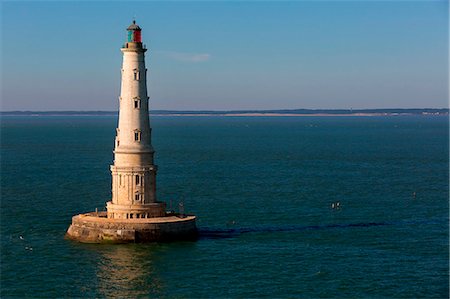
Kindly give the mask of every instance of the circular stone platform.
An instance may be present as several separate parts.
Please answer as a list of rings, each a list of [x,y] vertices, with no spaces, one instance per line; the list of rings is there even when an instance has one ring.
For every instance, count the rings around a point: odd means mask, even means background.
[[[106,212],[90,213],[76,215],[72,219],[72,223],[66,233],[66,237],[70,239],[85,243],[129,243],[150,242],[163,241],[161,242],[186,240],[194,240],[197,238],[196,217],[191,215],[182,216],[175,214],[167,213],[165,217],[161,217],[133,219],[111,219],[106,217]]]

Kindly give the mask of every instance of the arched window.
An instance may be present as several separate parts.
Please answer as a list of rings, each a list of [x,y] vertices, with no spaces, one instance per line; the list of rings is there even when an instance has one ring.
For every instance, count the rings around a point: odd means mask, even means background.
[[[134,133],[134,139],[136,142],[140,142],[141,140],[141,131],[139,130],[135,130]]]
[[[138,69],[134,69],[133,72],[133,76],[134,80],[139,81],[140,79],[140,74]]]
[[[137,193],[136,191],[134,200],[137,202],[141,202],[142,200],[142,194],[138,192]]]
[[[136,109],[140,109],[141,106],[141,102],[139,97],[136,97],[132,100],[134,100],[134,108]]]

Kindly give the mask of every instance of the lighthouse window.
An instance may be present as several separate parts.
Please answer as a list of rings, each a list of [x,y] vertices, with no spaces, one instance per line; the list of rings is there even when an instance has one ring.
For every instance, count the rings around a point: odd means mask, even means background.
[[[142,194],[138,192],[136,192],[135,195],[135,201],[137,201],[141,202],[142,200]]]
[[[134,107],[135,109],[139,109],[141,105],[140,103],[140,99],[136,98],[134,100]]]
[[[134,71],[134,80],[140,80],[139,72],[136,68]]]
[[[141,141],[141,132],[137,130],[134,132],[134,137],[135,141]]]

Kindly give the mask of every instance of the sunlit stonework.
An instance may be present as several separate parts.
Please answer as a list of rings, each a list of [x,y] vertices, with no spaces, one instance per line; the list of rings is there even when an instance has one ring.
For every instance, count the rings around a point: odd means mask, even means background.
[[[112,179],[112,200],[106,203],[107,211],[82,214],[73,217],[72,223],[67,232],[67,237],[83,242],[136,242],[185,239],[190,239],[196,236],[195,216],[189,216],[166,212],[166,206],[164,202],[158,202],[156,198],[156,177],[157,167],[154,163],[154,150],[151,143],[151,130],[149,118],[149,98],[147,92],[147,70],[145,64],[145,54],[147,50],[141,39],[141,29],[134,21],[127,29],[128,34],[127,41],[121,49],[123,55],[121,93],[119,99],[119,118],[115,141],[114,158],[114,163],[111,167]]]

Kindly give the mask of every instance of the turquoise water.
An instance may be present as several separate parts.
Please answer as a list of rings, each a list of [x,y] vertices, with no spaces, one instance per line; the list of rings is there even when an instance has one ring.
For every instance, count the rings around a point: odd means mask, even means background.
[[[210,297],[329,298],[393,297],[398,298],[448,298],[449,287],[448,202],[449,173],[448,168],[448,117],[152,117],[153,143],[157,153],[159,198],[176,205],[183,200],[187,211],[198,215],[199,241],[161,244],[97,245],[80,244],[62,239],[73,214],[103,208],[110,195],[110,171],[116,119],[112,117],[3,117],[1,125],[1,298],[21,297],[145,298],[149,297],[190,298]],[[340,202],[340,209],[331,209],[333,202]]]

